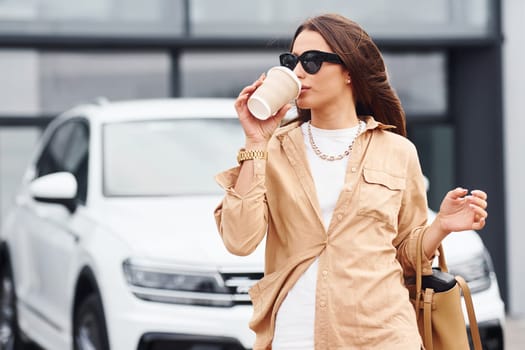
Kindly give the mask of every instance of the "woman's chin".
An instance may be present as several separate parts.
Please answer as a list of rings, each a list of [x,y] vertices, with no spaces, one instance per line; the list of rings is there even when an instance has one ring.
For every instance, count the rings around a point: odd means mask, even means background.
[[[303,109],[310,109],[310,107],[306,99],[300,96],[295,100],[295,104],[298,108]]]

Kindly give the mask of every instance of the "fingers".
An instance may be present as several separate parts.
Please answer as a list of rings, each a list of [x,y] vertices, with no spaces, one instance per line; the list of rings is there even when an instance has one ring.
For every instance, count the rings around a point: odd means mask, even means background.
[[[472,225],[472,229],[475,230],[480,230],[485,226],[486,222],[486,216],[484,217],[480,217],[477,215],[476,214],[475,219]]]
[[[488,212],[484,209],[480,207],[472,205],[470,205],[470,206],[474,212],[474,221],[477,222],[483,220],[485,220],[488,216]]]
[[[448,192],[445,197],[445,199],[454,200],[454,201],[464,199],[462,198],[468,194],[468,190],[464,188],[460,187],[456,187],[455,189],[448,191]]]
[[[487,195],[484,191],[478,190],[472,190],[471,193],[474,196],[480,198],[484,200],[487,200]]]
[[[478,190],[472,190],[467,197],[468,190],[461,187],[452,190],[447,193],[448,197],[455,200],[458,199],[462,199],[463,196],[466,199],[470,199],[472,203],[474,203],[483,207],[486,208],[487,204],[487,195],[484,191]]]
[[[448,192],[445,198],[442,202],[439,215],[446,218],[451,231],[476,230],[481,230],[485,226],[488,215],[487,208],[487,194],[483,191],[477,189],[470,191],[461,187],[458,187]]]
[[[486,200],[476,196],[472,195],[465,197],[468,201],[471,206],[476,206],[486,209],[488,204]]]
[[[237,98],[235,102],[235,107],[238,111],[247,105],[247,103],[248,99],[255,90],[261,85],[265,78],[265,73],[262,73],[257,80],[252,83],[252,84],[247,86],[242,89]]]
[[[452,190],[447,193],[447,196],[452,199],[458,199],[465,196],[468,192],[468,190],[460,187],[458,187]]]
[[[476,222],[472,225],[472,229],[478,231],[484,228],[485,224],[486,224],[485,220],[477,222]]]
[[[274,119],[277,123],[280,123],[282,119],[286,116],[287,112],[292,108],[291,104],[287,104],[281,108],[275,115],[270,118]]]
[[[470,207],[474,212],[474,219],[472,227],[475,230],[479,230],[483,228],[486,223],[486,219],[488,216],[488,212],[486,211],[487,205],[487,195],[484,191],[478,190],[473,190],[470,195],[466,197]]]

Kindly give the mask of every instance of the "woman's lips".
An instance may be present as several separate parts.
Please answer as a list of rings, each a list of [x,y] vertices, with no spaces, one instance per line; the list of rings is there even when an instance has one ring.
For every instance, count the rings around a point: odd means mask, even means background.
[[[298,97],[302,97],[310,88],[311,87],[306,86],[302,86],[299,94]]]

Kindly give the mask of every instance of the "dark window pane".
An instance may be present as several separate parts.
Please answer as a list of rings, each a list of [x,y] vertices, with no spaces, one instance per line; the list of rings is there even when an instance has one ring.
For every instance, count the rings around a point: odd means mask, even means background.
[[[272,66],[279,65],[278,56],[280,52],[267,51],[263,52],[236,52],[235,53],[227,52],[189,52],[183,53],[180,60],[181,68],[181,86],[182,96],[187,97],[236,97],[242,88],[256,80],[262,73],[266,71]]]
[[[29,115],[37,113],[40,109],[39,86],[39,55],[36,51],[30,50],[0,50],[0,114],[7,115]]]
[[[156,53],[59,53],[43,53],[40,60],[41,74],[41,88],[40,88],[42,108],[44,112],[51,113],[59,112],[74,105],[92,101],[96,98],[102,96],[112,100],[157,97],[169,97],[170,83],[170,60],[168,55],[162,52]]]
[[[439,52],[434,53],[414,54],[411,53],[399,54],[383,54],[391,82],[402,102],[407,114],[410,116],[441,115],[445,116],[447,109],[446,60],[445,53]]]
[[[454,163],[455,154],[454,133],[454,129],[452,125],[435,123],[429,124],[415,123],[408,125],[409,138],[413,141],[417,148],[423,172],[429,181],[428,200],[430,208],[438,211],[442,199],[445,194],[456,185],[454,176],[455,172]]]
[[[190,22],[193,35],[245,36],[292,35],[295,27],[307,17],[323,13],[334,12],[344,15],[357,21],[374,37],[416,37],[429,38],[438,36],[454,38],[461,37],[483,37],[495,30],[493,26],[495,13],[491,8],[494,0],[399,0],[395,1],[385,0],[352,1],[344,0],[333,1],[303,0],[270,1],[266,0],[223,0],[219,1],[199,0],[191,0],[190,5]]]
[[[338,0],[330,1],[308,0],[222,0],[218,1],[202,0],[189,0],[190,28],[192,35],[203,36],[291,36],[296,25],[307,17],[321,13],[338,12],[360,22],[373,36],[386,37],[431,37],[435,36],[450,37],[482,37],[494,31],[494,17],[497,12],[491,9],[495,0],[376,0],[360,1]],[[24,0],[0,1],[0,33],[15,33],[25,35],[102,35],[127,37],[158,36],[179,37],[185,35],[185,0],[108,0],[88,1],[48,0],[44,1]]]
[[[258,78],[260,74],[272,66],[278,64],[278,56],[280,52],[275,51],[251,52],[186,52],[181,57],[181,86],[182,96],[189,97],[205,97],[209,96],[226,97],[235,97],[243,87],[249,84]],[[385,54],[384,57],[392,84],[401,99],[404,107],[409,115],[445,115],[447,110],[446,91],[446,79],[445,54],[441,52],[421,54]]]
[[[50,0],[35,1],[31,0],[0,1],[0,33],[16,33],[26,35],[76,35],[119,36],[123,37],[136,36],[181,36],[184,32],[184,1],[180,0],[108,0],[86,1]]]
[[[169,55],[164,52],[143,53],[139,52],[107,52],[93,53],[71,52],[48,52],[40,53],[31,50],[11,51],[0,51],[0,75],[2,83],[0,87],[0,115],[24,115],[55,114],[80,103],[90,102],[102,96],[111,100],[156,97],[166,97],[170,95],[171,64]]]

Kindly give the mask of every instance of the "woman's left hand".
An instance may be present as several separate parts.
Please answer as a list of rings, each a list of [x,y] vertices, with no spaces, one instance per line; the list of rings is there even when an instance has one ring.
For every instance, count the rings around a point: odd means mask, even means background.
[[[437,217],[439,221],[442,232],[446,232],[470,230],[481,230],[485,225],[485,221],[488,215],[486,210],[487,206],[487,195],[484,191],[478,190],[472,190],[468,195],[468,190],[461,188],[457,188],[449,191],[441,203],[440,210]]]

